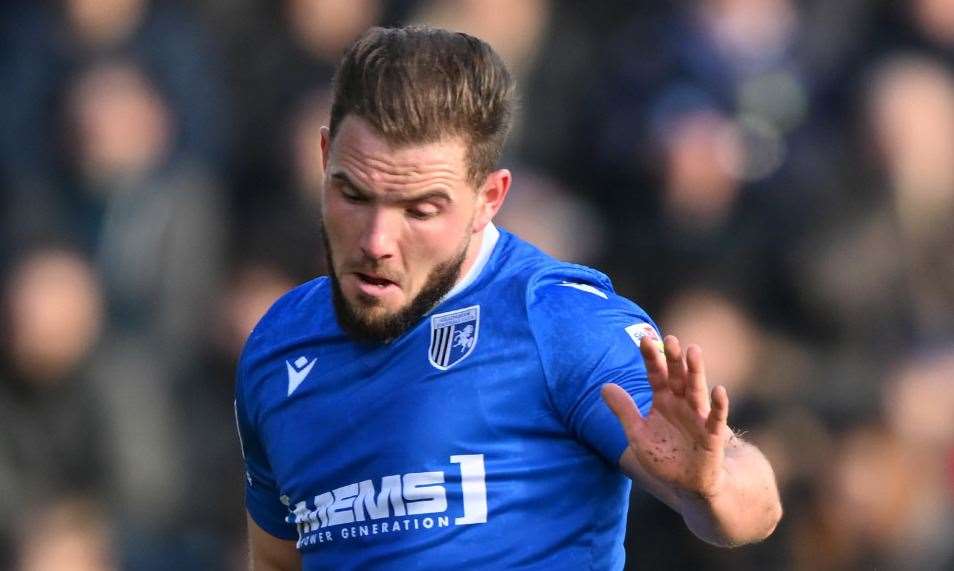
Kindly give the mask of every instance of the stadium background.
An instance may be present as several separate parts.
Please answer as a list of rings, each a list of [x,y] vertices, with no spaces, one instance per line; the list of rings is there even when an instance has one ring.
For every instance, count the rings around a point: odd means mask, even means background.
[[[283,291],[324,270],[317,230],[318,131],[328,113],[330,73],[344,46],[368,25],[424,22],[472,32],[498,48],[519,80],[522,108],[504,163],[515,172],[514,189],[498,222],[564,258],[600,267],[669,332],[705,347],[711,380],[726,384],[734,403],[730,421],[763,449],[776,467],[787,513],[780,527],[766,543],[733,551],[713,550],[691,537],[675,514],[636,491],[627,542],[631,566],[644,569],[954,569],[954,127],[954,2],[947,0],[454,1],[298,0],[65,0],[5,2],[0,10],[0,280],[0,569],[243,569],[242,467],[232,421],[232,368],[244,338],[262,311]]]

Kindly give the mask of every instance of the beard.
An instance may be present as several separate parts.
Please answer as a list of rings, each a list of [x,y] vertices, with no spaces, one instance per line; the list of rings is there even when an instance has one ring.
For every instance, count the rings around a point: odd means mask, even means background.
[[[459,253],[451,259],[436,265],[430,272],[421,291],[405,306],[390,314],[375,317],[371,312],[350,303],[345,297],[336,273],[327,236],[322,232],[332,289],[332,297],[338,323],[347,335],[358,342],[372,344],[386,344],[396,339],[413,326],[451,290],[459,278],[461,268],[465,259],[469,243],[469,238]]]

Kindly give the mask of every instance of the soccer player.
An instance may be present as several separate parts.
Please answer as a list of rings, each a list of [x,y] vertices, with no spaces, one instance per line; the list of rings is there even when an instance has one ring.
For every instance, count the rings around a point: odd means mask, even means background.
[[[736,437],[727,426],[728,396],[721,386],[709,393],[699,347],[682,348],[674,336],[661,341],[656,327],[643,310],[615,293],[608,278],[593,269],[558,261],[491,223],[511,187],[511,172],[496,166],[511,120],[513,83],[501,60],[485,42],[464,34],[420,27],[370,30],[346,52],[336,74],[330,126],[323,133],[322,222],[330,272],[293,290],[275,303],[250,336],[239,365],[235,410],[247,468],[246,500],[253,569],[620,569],[624,563],[623,543],[631,478],[676,510],[700,538],[719,545],[736,545],[763,539],[772,532],[782,513],[773,471],[758,449]]]

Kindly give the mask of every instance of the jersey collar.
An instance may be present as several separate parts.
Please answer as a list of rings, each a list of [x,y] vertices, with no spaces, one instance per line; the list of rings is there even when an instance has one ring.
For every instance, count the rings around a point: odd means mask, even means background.
[[[485,228],[483,232],[481,248],[474,263],[465,276],[457,282],[453,288],[435,305],[435,307],[440,305],[453,297],[462,291],[475,281],[487,263],[500,236],[500,232],[491,221]]]

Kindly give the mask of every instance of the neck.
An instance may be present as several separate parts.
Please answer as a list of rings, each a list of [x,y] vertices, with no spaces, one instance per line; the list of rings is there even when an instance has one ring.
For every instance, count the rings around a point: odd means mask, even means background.
[[[461,267],[458,279],[453,288],[445,295],[441,301],[449,299],[468,286],[476,279],[485,265],[499,237],[499,232],[493,224],[489,223],[482,231],[476,234],[469,245],[465,260]]]

